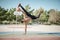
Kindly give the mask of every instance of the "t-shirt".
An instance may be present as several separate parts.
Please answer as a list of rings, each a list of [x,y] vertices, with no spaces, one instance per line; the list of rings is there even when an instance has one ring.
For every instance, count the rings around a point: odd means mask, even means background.
[[[14,14],[15,15],[22,15],[24,13],[15,11]]]

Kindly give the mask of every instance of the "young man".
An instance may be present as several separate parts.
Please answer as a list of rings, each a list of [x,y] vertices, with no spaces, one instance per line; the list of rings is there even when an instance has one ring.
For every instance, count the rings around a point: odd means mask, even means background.
[[[24,9],[24,7],[20,4],[19,4],[16,10],[16,11],[21,12],[23,12],[24,18],[25,19],[21,21],[27,21],[27,22],[31,19],[36,19],[40,17],[41,13],[43,13],[43,9],[41,9],[39,15],[37,16],[32,15]]]
[[[17,12],[23,12],[24,18],[22,21],[25,23],[25,35],[27,33],[27,24],[31,19],[36,19],[40,17],[40,13],[42,13],[43,11],[40,11],[39,15],[36,17],[36,16],[30,14],[23,8],[23,6],[21,6],[21,4],[19,4],[16,10]],[[22,7],[20,8],[20,7]],[[22,9],[21,9],[22,8]]]

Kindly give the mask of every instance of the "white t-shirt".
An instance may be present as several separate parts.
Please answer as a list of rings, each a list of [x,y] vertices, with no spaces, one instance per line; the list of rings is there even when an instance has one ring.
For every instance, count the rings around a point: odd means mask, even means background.
[[[22,15],[24,13],[15,11],[14,14],[15,15]]]

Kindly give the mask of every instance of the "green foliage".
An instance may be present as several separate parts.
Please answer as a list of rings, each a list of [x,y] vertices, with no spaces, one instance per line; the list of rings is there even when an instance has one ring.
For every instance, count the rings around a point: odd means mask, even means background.
[[[31,7],[29,5],[29,4],[25,6],[25,8],[28,12],[30,8],[31,10]]]
[[[0,21],[2,21],[6,20],[7,15],[6,14],[7,10],[5,10],[5,9],[0,7]]]
[[[47,22],[49,17],[47,14],[47,11],[45,11],[45,12],[41,14],[40,19],[40,21],[45,22]]]
[[[42,9],[42,8],[34,10],[35,9],[30,9],[32,8],[28,5],[26,5],[25,8],[31,15],[35,15],[36,16],[41,12],[43,12],[40,17],[41,18],[35,19],[37,20],[33,20],[28,24],[35,23],[40,23],[45,24],[43,23],[51,24],[49,23],[54,24],[59,24],[60,26],[60,11],[53,9],[51,9],[47,11]],[[13,14],[16,9],[17,8],[11,8],[10,10],[2,8],[1,6],[0,8],[0,24],[4,24],[3,23],[7,24],[14,23],[15,25],[16,21],[16,16]],[[23,15],[17,17],[19,24],[23,18]]]

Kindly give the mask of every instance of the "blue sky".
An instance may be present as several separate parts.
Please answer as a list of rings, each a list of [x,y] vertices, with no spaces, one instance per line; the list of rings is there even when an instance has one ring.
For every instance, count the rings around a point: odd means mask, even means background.
[[[0,0],[0,6],[6,9],[15,8],[17,7],[18,3],[20,3],[24,6],[26,6],[28,3],[30,5],[32,9],[37,9],[41,7],[43,7],[45,10],[54,9],[60,10],[60,0]]]

